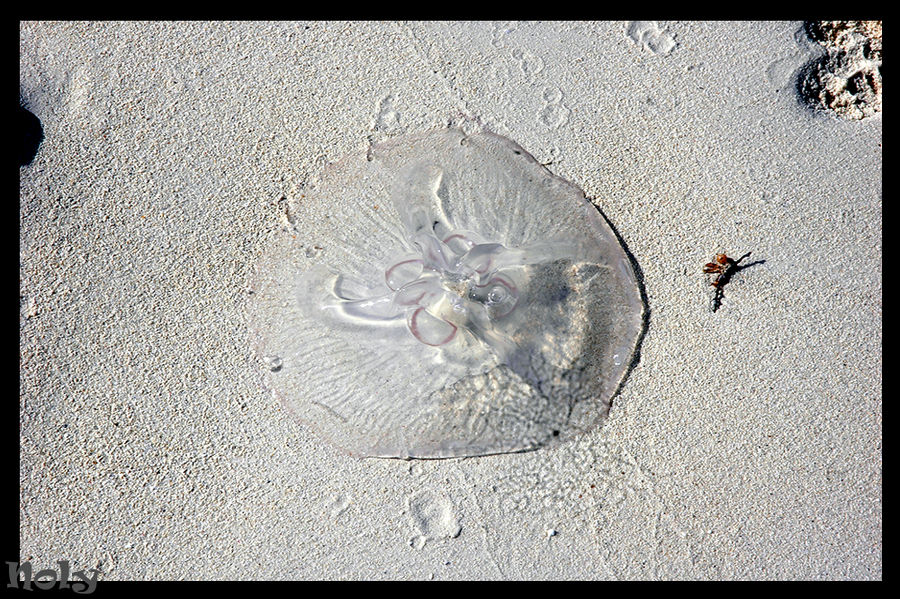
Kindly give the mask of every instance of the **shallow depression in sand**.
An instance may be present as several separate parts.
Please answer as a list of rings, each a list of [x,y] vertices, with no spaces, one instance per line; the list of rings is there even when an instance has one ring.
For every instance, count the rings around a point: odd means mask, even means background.
[[[347,451],[360,456],[436,458],[479,455],[532,449],[603,424],[612,398],[627,371],[641,331],[643,306],[633,268],[614,233],[577,187],[551,174],[513,141],[487,132],[469,136],[452,129],[398,138],[327,168],[320,181],[300,203],[298,222],[318,225],[303,231],[284,231],[259,264],[250,317],[266,383],[298,418]]]

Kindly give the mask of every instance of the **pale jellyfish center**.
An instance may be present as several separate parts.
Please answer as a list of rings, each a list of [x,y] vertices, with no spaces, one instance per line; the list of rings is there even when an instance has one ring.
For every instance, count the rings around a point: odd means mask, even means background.
[[[393,294],[392,305],[395,314],[405,313],[407,326],[411,334],[420,342],[431,346],[441,346],[452,341],[462,327],[476,333],[489,331],[495,322],[507,316],[516,306],[519,300],[519,291],[510,268],[521,264],[510,263],[510,251],[502,245],[494,243],[476,243],[472,234],[452,233],[441,240],[431,232],[419,232],[412,240],[418,255],[408,255],[392,263],[385,271],[385,282]]]

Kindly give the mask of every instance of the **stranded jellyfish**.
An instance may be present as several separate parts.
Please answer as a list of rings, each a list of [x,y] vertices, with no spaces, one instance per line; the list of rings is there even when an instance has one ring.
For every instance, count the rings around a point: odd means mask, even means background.
[[[327,168],[318,184],[298,204],[298,230],[281,235],[259,264],[250,315],[258,355],[265,365],[266,384],[296,417],[353,455],[408,458],[439,458],[521,451],[563,440],[604,423],[614,394],[627,373],[642,329],[643,304],[632,265],[613,231],[576,186],[551,174],[513,141],[491,133],[466,134],[454,129],[397,138]]]

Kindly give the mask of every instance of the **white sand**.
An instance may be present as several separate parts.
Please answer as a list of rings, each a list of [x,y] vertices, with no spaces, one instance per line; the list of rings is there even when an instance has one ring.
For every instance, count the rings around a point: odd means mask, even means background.
[[[20,101],[42,120],[45,138],[32,165],[20,168],[21,558],[42,569],[68,558],[74,569],[100,566],[101,579],[531,579],[540,578],[881,579],[882,116],[847,122],[800,105],[792,77],[821,51],[790,23],[662,23],[636,44],[624,22],[591,24],[197,23],[21,24]],[[244,310],[256,261],[282,223],[284,211],[327,163],[389,136],[443,126],[462,115],[515,140],[557,174],[581,186],[619,230],[642,270],[651,313],[640,358],[603,429],[557,449],[470,459],[408,462],[347,457],[293,420],[258,384],[259,362],[249,348]],[[718,312],[709,312],[710,286],[700,269],[718,250],[766,261],[736,274]],[[311,240],[320,223],[299,222]]]

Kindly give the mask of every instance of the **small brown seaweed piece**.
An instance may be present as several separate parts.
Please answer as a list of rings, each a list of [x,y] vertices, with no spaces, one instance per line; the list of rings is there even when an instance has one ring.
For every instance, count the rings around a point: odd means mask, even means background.
[[[723,296],[723,288],[737,271],[741,270],[755,264],[763,263],[765,261],[759,261],[742,266],[739,266],[740,262],[750,256],[752,252],[748,252],[736,260],[731,258],[724,253],[720,253],[715,256],[715,261],[707,263],[703,269],[704,273],[716,275],[711,279],[711,285],[716,288],[715,293],[711,301],[711,309],[714,313],[720,307]]]

